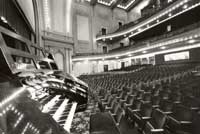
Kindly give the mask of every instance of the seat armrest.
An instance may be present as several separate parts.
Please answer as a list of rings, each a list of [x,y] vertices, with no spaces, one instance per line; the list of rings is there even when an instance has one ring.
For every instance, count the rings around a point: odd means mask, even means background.
[[[141,110],[139,109],[135,109],[130,111],[134,112],[139,112]]]
[[[102,101],[106,101],[106,99],[102,98],[99,99]]]
[[[126,102],[126,100],[120,100],[120,102]]]
[[[182,103],[180,101],[176,101],[173,103],[177,104]]]
[[[181,124],[192,124],[192,122],[190,121],[180,121]]]
[[[191,110],[198,110],[200,108],[198,107],[191,107]]]
[[[120,99],[122,97],[118,96],[120,97],[116,96],[116,99]]]
[[[113,117],[117,115],[115,113],[111,113],[111,114]]]
[[[151,107],[155,108],[159,107],[159,105],[154,105]]]
[[[141,100],[142,103],[149,103],[151,101],[145,101]]]
[[[163,129],[151,129],[151,132],[163,132],[165,130]]]
[[[106,106],[105,110],[111,110],[113,108],[109,107]]]
[[[151,117],[142,117],[143,120],[147,120],[151,119]]]
[[[174,118],[170,116],[168,117],[177,124],[180,124],[180,121],[179,121]]]
[[[125,106],[128,107],[132,105],[133,104],[129,104],[125,103]]]
[[[107,105],[109,103],[107,102],[102,102],[103,105]]]
[[[129,96],[133,97],[137,96],[132,94]]]

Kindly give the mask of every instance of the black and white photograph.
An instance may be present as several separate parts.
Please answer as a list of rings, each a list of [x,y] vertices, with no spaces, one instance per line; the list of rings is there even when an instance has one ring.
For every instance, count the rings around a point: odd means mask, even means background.
[[[200,134],[200,0],[0,0],[0,134]]]

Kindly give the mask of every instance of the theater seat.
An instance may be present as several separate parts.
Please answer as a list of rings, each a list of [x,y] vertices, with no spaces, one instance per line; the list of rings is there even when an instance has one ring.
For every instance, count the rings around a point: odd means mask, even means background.
[[[199,127],[200,121],[200,115],[196,113],[195,112],[194,117],[192,123],[192,132],[190,133],[195,134],[199,134],[200,132],[200,125]]]
[[[146,122],[147,121],[151,119],[152,107],[153,106],[149,103],[143,103],[142,102],[141,107],[139,111],[136,111],[132,113],[134,118],[133,120],[137,123],[139,128],[142,129],[143,129]]]
[[[163,134],[164,130],[164,125],[166,121],[167,118],[165,114],[163,113],[158,109],[157,109],[155,110],[154,110],[152,114],[152,118],[146,123],[144,131],[144,134]]]
[[[171,114],[172,113],[173,103],[171,101],[167,100],[161,100],[159,108],[163,113],[167,114]]]
[[[137,92],[137,96],[135,97],[139,100],[142,100],[142,96],[143,98],[144,91],[141,91],[141,90]]]
[[[137,94],[137,90],[134,88],[130,90],[127,94],[134,96],[138,95]]]
[[[171,93],[169,97],[169,100],[176,104],[180,104],[181,102],[181,93],[179,92],[175,92],[177,93]]]
[[[151,93],[144,93],[141,101],[143,102],[141,103],[150,103],[151,99]]]
[[[153,96],[151,99],[151,103],[153,108],[158,108],[160,103],[160,97],[158,96]]]
[[[187,107],[194,111],[198,111],[199,109],[199,104],[198,100],[193,97],[188,96],[186,97],[185,97],[182,104]]]
[[[172,112],[173,113],[169,115],[169,119],[167,123],[167,128],[171,133],[182,134],[189,133],[191,132],[192,124],[193,117],[192,112],[190,109],[181,105],[177,105],[179,106],[174,107]]]
[[[126,102],[121,106],[125,109],[126,109],[132,105],[134,101],[135,97],[136,96],[133,96],[129,95]]]
[[[105,106],[105,111],[108,111],[112,109],[113,108],[116,101],[117,100],[113,97],[110,103],[109,104]]]
[[[119,103],[116,101],[115,101],[113,106],[111,110],[109,111],[111,115],[115,116],[119,107],[120,107]]]
[[[136,99],[135,99],[132,104],[131,106],[126,109],[125,108],[126,112],[125,110],[127,118],[128,118],[131,122],[133,118],[133,114],[132,113],[136,111],[139,111],[141,106],[141,101]]]
[[[154,96],[158,96],[160,91],[158,91],[160,90],[156,88],[154,89],[153,89],[151,93],[153,97]]]
[[[106,101],[99,102],[99,107],[101,111],[104,111],[106,106],[111,103],[112,100],[114,99],[112,95],[110,95]]]
[[[114,121],[112,116],[108,113],[95,113],[97,114],[92,114],[90,117],[90,130],[89,128],[90,134],[120,134],[120,132],[116,124],[115,125],[115,121]]]
[[[118,127],[119,125],[121,120],[124,115],[124,110],[120,107],[119,106],[116,113],[113,117],[115,122]]]
[[[168,100],[169,98],[169,93],[166,91],[161,91],[159,94],[159,96],[162,98],[160,99]]]

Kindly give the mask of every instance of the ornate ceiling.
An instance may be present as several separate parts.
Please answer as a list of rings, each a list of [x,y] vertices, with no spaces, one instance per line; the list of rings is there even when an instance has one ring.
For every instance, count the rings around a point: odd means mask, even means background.
[[[139,3],[143,1],[144,0],[86,0],[91,3],[90,4],[94,5],[98,3],[99,4],[106,5],[104,6],[108,6],[112,9],[117,8],[125,9],[123,10],[129,11],[133,8]]]

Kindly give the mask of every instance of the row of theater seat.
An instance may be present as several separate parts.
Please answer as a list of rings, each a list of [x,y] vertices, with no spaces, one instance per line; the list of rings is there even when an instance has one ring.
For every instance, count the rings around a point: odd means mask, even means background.
[[[102,112],[109,112],[117,126],[119,127],[122,119],[124,118],[130,123],[134,126],[136,125],[139,130],[146,134],[153,133],[164,133],[168,134],[185,133],[197,134],[199,130],[196,123],[199,123],[199,102],[198,97],[196,93],[199,93],[197,82],[198,78],[191,76],[185,76],[180,79],[169,81],[162,82],[154,87],[150,86],[140,86],[139,88],[134,86],[136,81],[133,79],[138,78],[138,81],[151,79],[156,79],[172,75],[178,73],[183,73],[194,68],[194,65],[176,65],[174,66],[159,66],[148,68],[137,73],[127,74],[121,74],[110,76],[92,76],[92,78],[85,78],[86,81],[91,81],[90,85],[92,86],[94,90],[103,90],[106,92],[100,92],[96,91],[95,93],[99,93],[97,99],[99,103],[99,107]],[[131,76],[135,74],[144,74],[137,76]],[[190,89],[195,85],[196,88]],[[186,80],[188,82],[185,84]]]
[[[111,74],[107,74],[99,75],[101,74],[95,75],[88,75],[90,76],[84,75],[80,77],[80,78],[88,83],[90,88],[94,91],[95,90],[97,90],[98,93],[100,90],[101,89],[106,90],[106,92],[110,91],[112,89],[120,89],[123,87],[130,87],[141,82],[141,81],[144,82],[157,80],[161,78],[172,76],[175,74],[182,73],[194,67],[196,65],[194,64],[183,64],[179,65],[170,65],[152,66],[146,67],[146,68],[136,72],[120,74],[115,74],[117,73]]]
[[[125,115],[129,121],[134,122],[136,122],[141,130],[146,130],[145,124],[153,126],[157,129],[161,129],[160,127],[164,125],[165,123],[159,127],[157,125],[161,124],[158,121],[156,126],[153,125],[155,125],[155,120],[149,120],[152,118],[158,118],[154,115],[160,114],[160,116],[164,119],[157,119],[166,121],[167,115],[169,115],[168,119],[171,119],[170,121],[174,123],[173,121],[180,122],[177,124],[186,123],[192,123],[192,115],[193,111],[195,112],[199,110],[199,104],[194,102],[196,102],[196,99],[191,96],[187,96],[182,99],[180,98],[182,97],[180,92],[176,90],[174,93],[174,91],[170,93],[165,91],[160,91],[155,89],[151,92],[153,93],[143,91],[131,90],[131,92],[126,92],[124,91],[118,94],[107,95],[103,98],[101,98],[99,104],[101,111],[109,111],[115,120],[118,126],[120,122],[121,117],[122,119],[123,110],[125,111]],[[170,131],[175,130],[170,128],[174,127],[173,126],[172,123],[169,123],[170,129]],[[163,127],[160,131],[164,131]],[[157,132],[159,130],[152,130]],[[184,115],[190,115],[189,117]],[[151,124],[151,122],[154,122],[154,124]],[[146,121],[151,121],[147,123],[146,122]],[[162,117],[161,114],[162,114],[164,115]],[[181,116],[176,116],[179,115]]]

